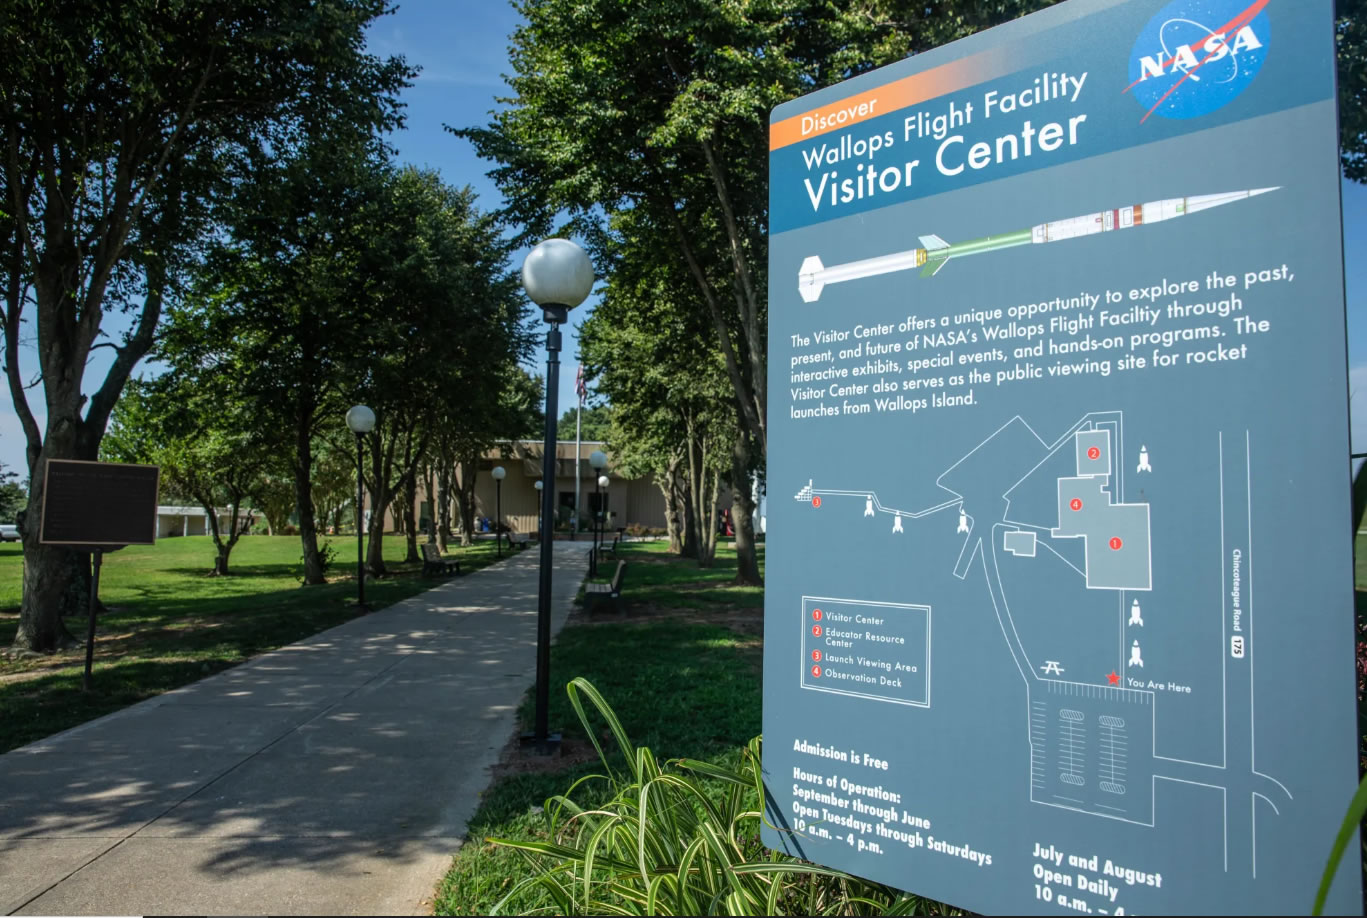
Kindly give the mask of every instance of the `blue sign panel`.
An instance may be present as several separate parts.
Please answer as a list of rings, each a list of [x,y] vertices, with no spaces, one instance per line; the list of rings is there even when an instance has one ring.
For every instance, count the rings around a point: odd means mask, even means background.
[[[770,847],[981,913],[1305,913],[1358,777],[1345,345],[1332,1],[1314,0],[1072,0],[1030,17],[779,106],[771,120],[769,422],[764,744]],[[1354,844],[1328,900],[1331,911],[1360,912],[1361,885]]]

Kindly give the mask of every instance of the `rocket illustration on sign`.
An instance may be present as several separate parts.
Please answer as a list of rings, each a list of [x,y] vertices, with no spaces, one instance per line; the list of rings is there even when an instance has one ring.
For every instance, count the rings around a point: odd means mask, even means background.
[[[827,267],[817,255],[806,258],[799,269],[798,290],[804,302],[817,302],[825,285],[921,267],[921,277],[934,276],[950,259],[986,253],[1023,245],[1049,243],[1170,220],[1277,190],[1279,186],[1267,188],[1167,199],[1053,221],[1017,231],[982,237],[952,244],[935,235],[920,236],[921,247]]]

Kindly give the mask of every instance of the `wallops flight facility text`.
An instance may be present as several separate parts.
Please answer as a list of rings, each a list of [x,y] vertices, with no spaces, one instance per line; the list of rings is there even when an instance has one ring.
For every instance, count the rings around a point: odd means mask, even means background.
[[[1088,119],[1085,112],[1037,125],[1030,119],[1003,128],[1007,133],[968,145],[964,133],[949,133],[973,124],[975,103],[950,101],[944,111],[919,110],[903,118],[900,144],[892,129],[862,137],[842,136],[838,141],[815,143],[801,150],[810,175],[803,178],[803,185],[814,212],[911,186],[922,159],[905,159],[898,165],[882,165],[874,161],[879,153],[903,145],[919,153],[921,140],[932,139],[938,142],[934,147],[933,166],[943,176],[956,176],[968,169],[983,170],[996,163],[1050,153],[1065,145],[1077,145],[1082,124]],[[1011,113],[1054,101],[1077,103],[1088,75],[1049,73],[1034,78],[1033,85],[1016,93],[987,90],[977,108],[984,121],[996,114],[1000,123]],[[855,172],[854,177],[843,177],[839,169],[824,169],[844,164]]]

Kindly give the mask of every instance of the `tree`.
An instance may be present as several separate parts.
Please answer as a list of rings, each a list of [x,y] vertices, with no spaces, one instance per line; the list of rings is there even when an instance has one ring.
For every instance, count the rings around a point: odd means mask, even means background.
[[[288,464],[272,453],[271,459],[257,482],[252,496],[255,505],[261,510],[266,523],[268,534],[277,535],[284,533],[290,516],[295,506],[295,490],[292,471]]]
[[[385,149],[375,141],[370,128],[329,119],[313,124],[297,146],[259,159],[224,207],[224,232],[209,249],[188,298],[171,311],[158,354],[177,374],[194,379],[202,389],[230,384],[242,397],[269,450],[289,465],[303,557],[303,582],[308,585],[324,583],[323,561],[319,552],[312,478],[315,445],[323,431],[337,428],[350,402],[354,373],[370,353],[376,284],[367,262],[376,235],[384,232],[385,202],[390,174]]]
[[[140,0],[94,4],[80,0],[14,0],[0,9],[0,39],[8,50],[0,62],[0,189],[4,192],[0,242],[3,247],[5,372],[27,444],[30,515],[41,503],[46,459],[94,459],[116,401],[136,363],[149,351],[164,305],[176,297],[215,203],[242,163],[289,146],[311,113],[327,111],[356,123],[387,127],[398,123],[394,93],[411,73],[401,60],[382,61],[362,51],[366,25],[385,11],[385,0],[237,0],[204,4],[181,0]],[[60,620],[72,573],[69,552],[39,544],[31,531],[25,535],[25,585],[15,650],[50,652],[73,641]],[[35,326],[47,424],[38,425],[19,368],[20,335],[27,320]],[[103,314],[112,309],[126,309],[134,319],[120,341],[100,341]],[[86,386],[85,369],[95,347],[111,347],[116,355],[103,379]]]
[[[405,168],[389,181],[377,230],[370,235],[360,263],[369,282],[368,313],[364,327],[365,343],[347,375],[357,383],[353,396],[370,404],[378,416],[375,431],[368,438],[367,481],[374,507],[387,507],[397,497],[410,561],[419,561],[415,507],[419,469],[428,456],[436,430],[502,432],[499,409],[511,372],[528,343],[519,328],[525,309],[508,266],[509,245],[500,236],[496,222],[476,208],[474,191],[446,186],[434,172]],[[367,567],[378,576],[385,572],[382,552],[383,514],[372,516]]]
[[[221,392],[198,389],[179,376],[167,375],[148,381],[130,380],[111,418],[111,428],[101,444],[101,456],[107,461],[145,463],[159,466],[162,483],[176,492],[187,494],[203,508],[216,553],[211,572],[217,576],[228,576],[230,555],[243,531],[242,506],[254,490],[267,463],[266,452],[253,434],[254,426],[242,403],[223,399]],[[227,532],[220,525],[219,512],[225,505],[229,512]]]
[[[456,497],[463,547],[472,544],[475,520],[474,494],[480,457],[491,447],[524,438],[540,439],[538,432],[544,433],[544,380],[528,373],[521,366],[508,362],[492,369],[497,373],[488,381],[497,387],[490,397],[477,402],[467,401],[453,411],[450,432],[450,447],[459,481]]]
[[[17,480],[17,473],[8,470],[4,463],[0,463],[0,521],[13,523],[18,512],[24,508],[25,504],[26,487]]]
[[[651,473],[665,498],[671,549],[698,560],[700,566],[710,566],[715,555],[717,502],[721,481],[746,488],[749,481],[732,478],[731,448],[736,436],[736,418],[724,364],[712,343],[703,310],[680,308],[678,301],[696,296],[696,289],[679,260],[642,257],[650,245],[649,234],[636,225],[640,215],[629,211],[612,219],[614,269],[603,299],[581,329],[580,344],[587,371],[615,407],[608,439],[620,468],[627,474]]]
[[[350,522],[344,514],[349,514],[356,503],[356,485],[357,471],[354,438],[348,429],[344,435],[318,438],[312,449],[314,460],[311,475],[314,510],[324,532],[338,533],[344,522]]]
[[[606,441],[611,427],[613,411],[609,403],[599,405],[587,406],[583,409],[582,424],[577,424],[580,409],[577,407],[569,409],[559,418],[557,425],[557,439],[564,441],[575,441],[577,430],[584,441]]]
[[[1345,177],[1356,182],[1367,182],[1367,0],[1337,0],[1336,38],[1341,158]]]

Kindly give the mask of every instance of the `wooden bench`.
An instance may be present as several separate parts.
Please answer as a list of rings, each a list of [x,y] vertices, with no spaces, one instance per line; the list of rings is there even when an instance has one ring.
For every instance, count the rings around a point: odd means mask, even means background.
[[[624,574],[627,564],[623,560],[618,562],[616,570],[610,583],[590,583],[585,586],[585,597],[588,608],[592,609],[598,602],[609,601],[617,612],[621,613],[620,598]]]
[[[529,545],[531,538],[530,534],[525,532],[515,533],[508,533],[508,540],[510,547],[515,547],[519,549],[525,549]]]
[[[459,560],[451,561],[443,558],[436,543],[427,542],[422,544],[423,566],[421,575],[439,574],[443,575],[460,574],[460,564]]]

